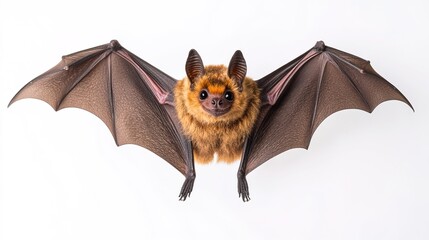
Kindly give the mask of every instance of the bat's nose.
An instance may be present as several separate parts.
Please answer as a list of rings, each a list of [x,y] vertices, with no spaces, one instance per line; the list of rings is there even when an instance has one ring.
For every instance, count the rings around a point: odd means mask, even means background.
[[[211,104],[215,107],[219,107],[223,104],[223,100],[221,98],[215,97],[217,98],[213,98],[211,101]]]

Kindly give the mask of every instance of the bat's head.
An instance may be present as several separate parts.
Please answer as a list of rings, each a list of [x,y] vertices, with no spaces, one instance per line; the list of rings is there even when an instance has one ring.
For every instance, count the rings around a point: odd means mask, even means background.
[[[241,52],[237,51],[232,58],[228,68],[223,65],[211,65],[204,67],[203,63],[200,56],[195,50],[190,50],[186,65],[186,69],[189,91],[187,95],[188,111],[197,118],[206,122],[223,121],[230,121],[241,117],[246,109],[249,100],[250,94],[246,88],[246,84],[243,83],[246,77],[246,64]]]

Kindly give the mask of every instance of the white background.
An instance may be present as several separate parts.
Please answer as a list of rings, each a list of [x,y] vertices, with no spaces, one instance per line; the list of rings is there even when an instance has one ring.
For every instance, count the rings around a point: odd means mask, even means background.
[[[428,151],[429,121],[428,92],[429,18],[427,1],[374,1],[370,0],[294,1],[229,1],[223,0],[201,1],[102,1],[95,3],[88,1],[0,1],[0,191],[0,239],[272,239],[429,239],[429,155]],[[197,167],[197,177],[192,197],[185,202],[179,202],[177,197],[184,177],[163,160],[145,149],[130,145],[117,148],[106,126],[96,117],[82,110],[70,109],[55,112],[46,104],[37,100],[23,100],[7,108],[8,102],[23,85],[57,63],[62,55],[106,43],[117,38],[123,46],[177,79],[185,76],[184,65],[189,49],[197,48],[206,64],[226,64],[236,49],[242,49],[248,64],[248,75],[258,79],[294,58],[314,45],[317,40],[324,40],[326,44],[371,60],[373,67],[407,96],[415,108],[416,113],[399,101],[384,102],[371,114],[355,110],[343,111],[328,118],[316,131],[309,150],[295,149],[282,154],[263,165],[248,176],[252,201],[244,204],[238,197],[236,186],[237,165],[214,164]]]

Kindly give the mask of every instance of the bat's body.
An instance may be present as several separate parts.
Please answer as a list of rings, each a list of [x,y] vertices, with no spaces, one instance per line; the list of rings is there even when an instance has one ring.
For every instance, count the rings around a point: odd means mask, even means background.
[[[217,153],[219,161],[223,161],[229,163],[235,160],[239,160],[242,152],[245,139],[249,136],[258,115],[260,106],[259,90],[255,82],[249,78],[244,79],[242,92],[240,92],[232,79],[228,75],[226,66],[207,66],[193,90],[191,90],[189,77],[179,81],[175,89],[175,97],[176,109],[185,134],[193,142],[194,158],[199,163],[208,163],[213,159],[214,153]],[[215,110],[227,104],[229,100],[221,98],[228,93],[234,98],[227,112],[213,112],[207,109],[213,106]],[[213,95],[219,98],[220,105],[215,105],[218,103],[210,97]],[[209,107],[201,107],[201,101],[206,101]],[[200,95],[202,93],[208,95],[206,99],[202,100]]]
[[[204,66],[200,56],[194,49],[190,51],[186,64],[187,77],[178,81],[149,64],[124,48],[115,40],[110,43],[65,56],[60,63],[29,83],[16,94],[10,104],[24,98],[36,98],[46,101],[56,110],[68,107],[78,107],[94,113],[108,126],[118,146],[131,143],[147,148],[164,159],[185,175],[186,179],[181,190],[180,199],[185,200],[191,193],[195,177],[194,160],[199,163],[209,163],[217,152],[219,161],[230,162],[240,159],[238,174],[238,190],[244,201],[249,201],[249,196],[246,175],[272,157],[291,148],[308,148],[311,137],[321,122],[332,113],[345,109],[359,109],[370,112],[381,102],[389,100],[400,100],[412,107],[408,100],[393,86],[373,70],[368,61],[325,45],[321,42],[300,56],[261,79],[254,81],[246,76],[247,68],[243,55],[239,50],[234,54],[228,66]]]

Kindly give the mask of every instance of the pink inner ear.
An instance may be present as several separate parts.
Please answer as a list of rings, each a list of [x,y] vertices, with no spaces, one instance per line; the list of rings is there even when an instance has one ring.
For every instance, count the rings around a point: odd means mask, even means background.
[[[197,51],[195,49],[191,49],[188,56],[186,63],[186,72],[189,79],[192,83],[198,78],[204,75],[204,66],[201,58]]]
[[[241,51],[237,50],[232,57],[230,61],[228,69],[228,73],[229,77],[233,79],[237,84],[239,88],[240,92],[242,88],[242,83],[246,75],[247,71],[247,67],[246,62]]]

